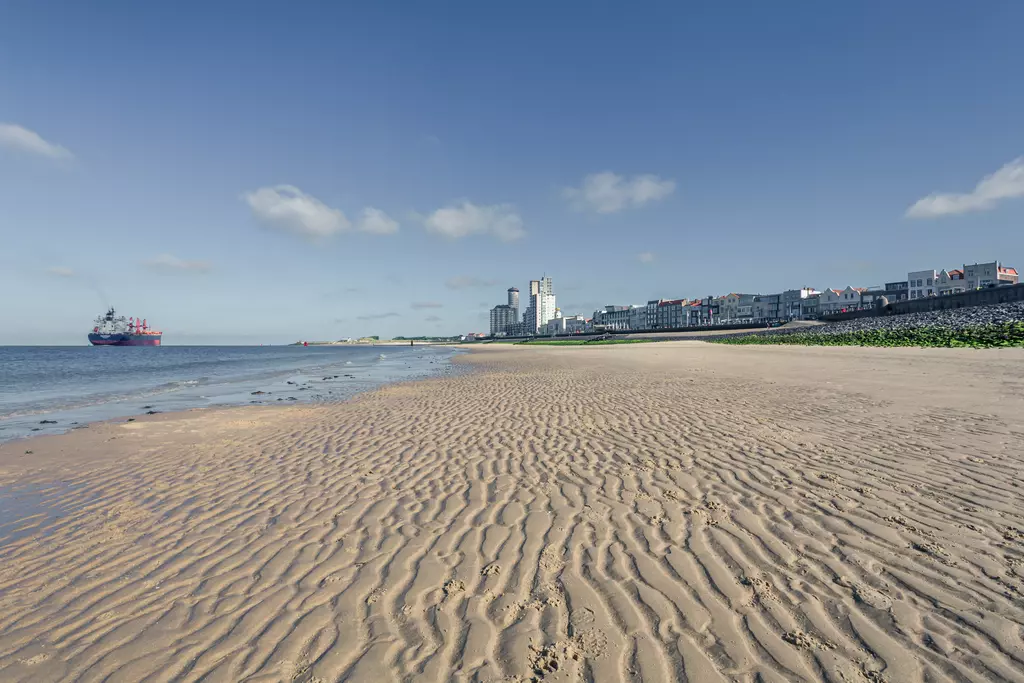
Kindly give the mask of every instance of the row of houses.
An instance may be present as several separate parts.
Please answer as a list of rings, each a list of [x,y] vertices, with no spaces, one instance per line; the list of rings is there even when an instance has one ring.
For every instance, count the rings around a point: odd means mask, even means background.
[[[908,272],[907,280],[887,283],[879,287],[860,287],[828,288],[822,291],[809,287],[788,290],[775,294],[751,294],[737,293],[693,299],[680,298],[651,300],[644,305],[609,305],[595,311],[586,330],[650,330],[712,325],[794,320],[812,320],[821,316],[873,307],[883,298],[888,302],[953,294],[977,289],[1018,283],[1019,277],[1015,269],[991,262],[982,264],[965,265],[959,269]]]

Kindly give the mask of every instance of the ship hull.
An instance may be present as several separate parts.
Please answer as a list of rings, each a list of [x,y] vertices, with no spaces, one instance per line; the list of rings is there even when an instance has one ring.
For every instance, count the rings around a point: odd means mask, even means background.
[[[87,338],[92,345],[101,346],[157,346],[161,345],[161,335],[157,334],[146,334],[142,335],[134,334],[122,334],[116,333],[110,334],[90,333]]]

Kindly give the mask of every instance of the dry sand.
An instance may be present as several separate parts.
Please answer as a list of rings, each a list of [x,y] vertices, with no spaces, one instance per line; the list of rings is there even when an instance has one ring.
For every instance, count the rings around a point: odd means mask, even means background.
[[[27,519],[28,535],[0,547],[0,681],[576,681],[943,681],[1024,680],[1024,501],[1019,487],[1024,469],[1024,353],[1017,351],[725,347],[682,342],[652,345],[584,348],[486,348],[470,354],[475,374],[385,388],[342,405],[235,409],[148,418],[0,447],[0,485],[39,485],[43,505],[61,514]]]

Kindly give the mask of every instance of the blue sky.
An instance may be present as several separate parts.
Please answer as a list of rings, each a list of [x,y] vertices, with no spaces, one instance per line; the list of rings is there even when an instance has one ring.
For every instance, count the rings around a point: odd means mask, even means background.
[[[559,3],[232,3],[44,2],[0,4],[0,292],[0,343],[82,343],[91,320],[109,302],[164,329],[167,343],[275,343],[366,334],[454,333],[486,329],[486,308],[503,300],[505,288],[550,274],[563,311],[588,313],[601,304],[641,303],[650,298],[882,284],[914,270],[995,259],[1024,267],[1024,100],[1024,2],[985,2]]]

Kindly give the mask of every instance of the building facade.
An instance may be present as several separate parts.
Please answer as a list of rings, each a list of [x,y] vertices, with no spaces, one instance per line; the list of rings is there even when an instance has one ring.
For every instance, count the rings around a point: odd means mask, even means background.
[[[964,276],[964,271],[959,269],[953,269],[948,271],[944,270],[940,271],[937,276],[935,282],[936,293],[941,296],[946,296],[962,292],[967,291],[966,282]]]
[[[752,294],[731,293],[719,298],[719,320],[723,323],[739,322],[748,321],[753,318],[753,303],[756,295]]]
[[[909,299],[909,281],[892,282],[885,283],[884,288],[884,296],[891,302]]]
[[[662,300],[661,298],[656,300],[649,300],[645,307],[645,329],[651,330],[657,328],[657,319],[658,307]]]
[[[635,319],[634,309],[642,307],[627,305],[608,305],[594,312],[592,324],[595,328],[599,327],[606,330],[627,330],[634,329],[630,326]]]
[[[937,288],[935,284],[938,274],[935,270],[923,270],[921,271],[913,271],[908,273],[908,299],[914,299],[923,298],[929,296],[935,296],[937,293]]]
[[[543,326],[555,317],[556,305],[556,299],[553,289],[552,278],[545,276],[539,281],[538,304],[538,327]]]
[[[529,284],[529,293],[528,304],[523,314],[523,323],[525,328],[529,334],[535,334],[540,328],[540,280],[531,280]]]
[[[784,320],[797,320],[803,318],[803,300],[814,295],[821,295],[813,288],[804,287],[799,289],[787,290],[780,294],[778,318]]]
[[[800,305],[800,319],[805,320],[812,320],[817,318],[819,314],[819,306],[821,293],[816,293],[801,300]]]
[[[518,323],[516,311],[506,304],[502,304],[491,309],[490,314],[490,334],[493,336],[507,336]]]
[[[988,263],[968,265],[963,265],[963,276],[965,283],[966,291],[977,289],[1018,283],[1019,279],[1016,269],[1001,266],[997,261]]]
[[[515,312],[516,321],[519,321],[519,290],[515,287],[510,287],[507,291],[507,305]]]
[[[753,315],[755,320],[779,320],[779,315],[780,303],[782,295],[781,294],[755,295],[753,303]]]
[[[582,315],[575,315],[573,316],[558,316],[547,323],[544,329],[549,336],[580,334],[587,331],[588,326],[587,321]]]
[[[688,302],[686,299],[673,299],[671,300],[660,300],[658,304],[656,318],[656,328],[661,329],[667,329],[685,327],[690,325]]]
[[[829,288],[819,294],[818,311],[819,315],[843,312],[860,309],[862,306],[861,301],[862,293],[867,292],[867,288],[847,286],[844,290]]]

